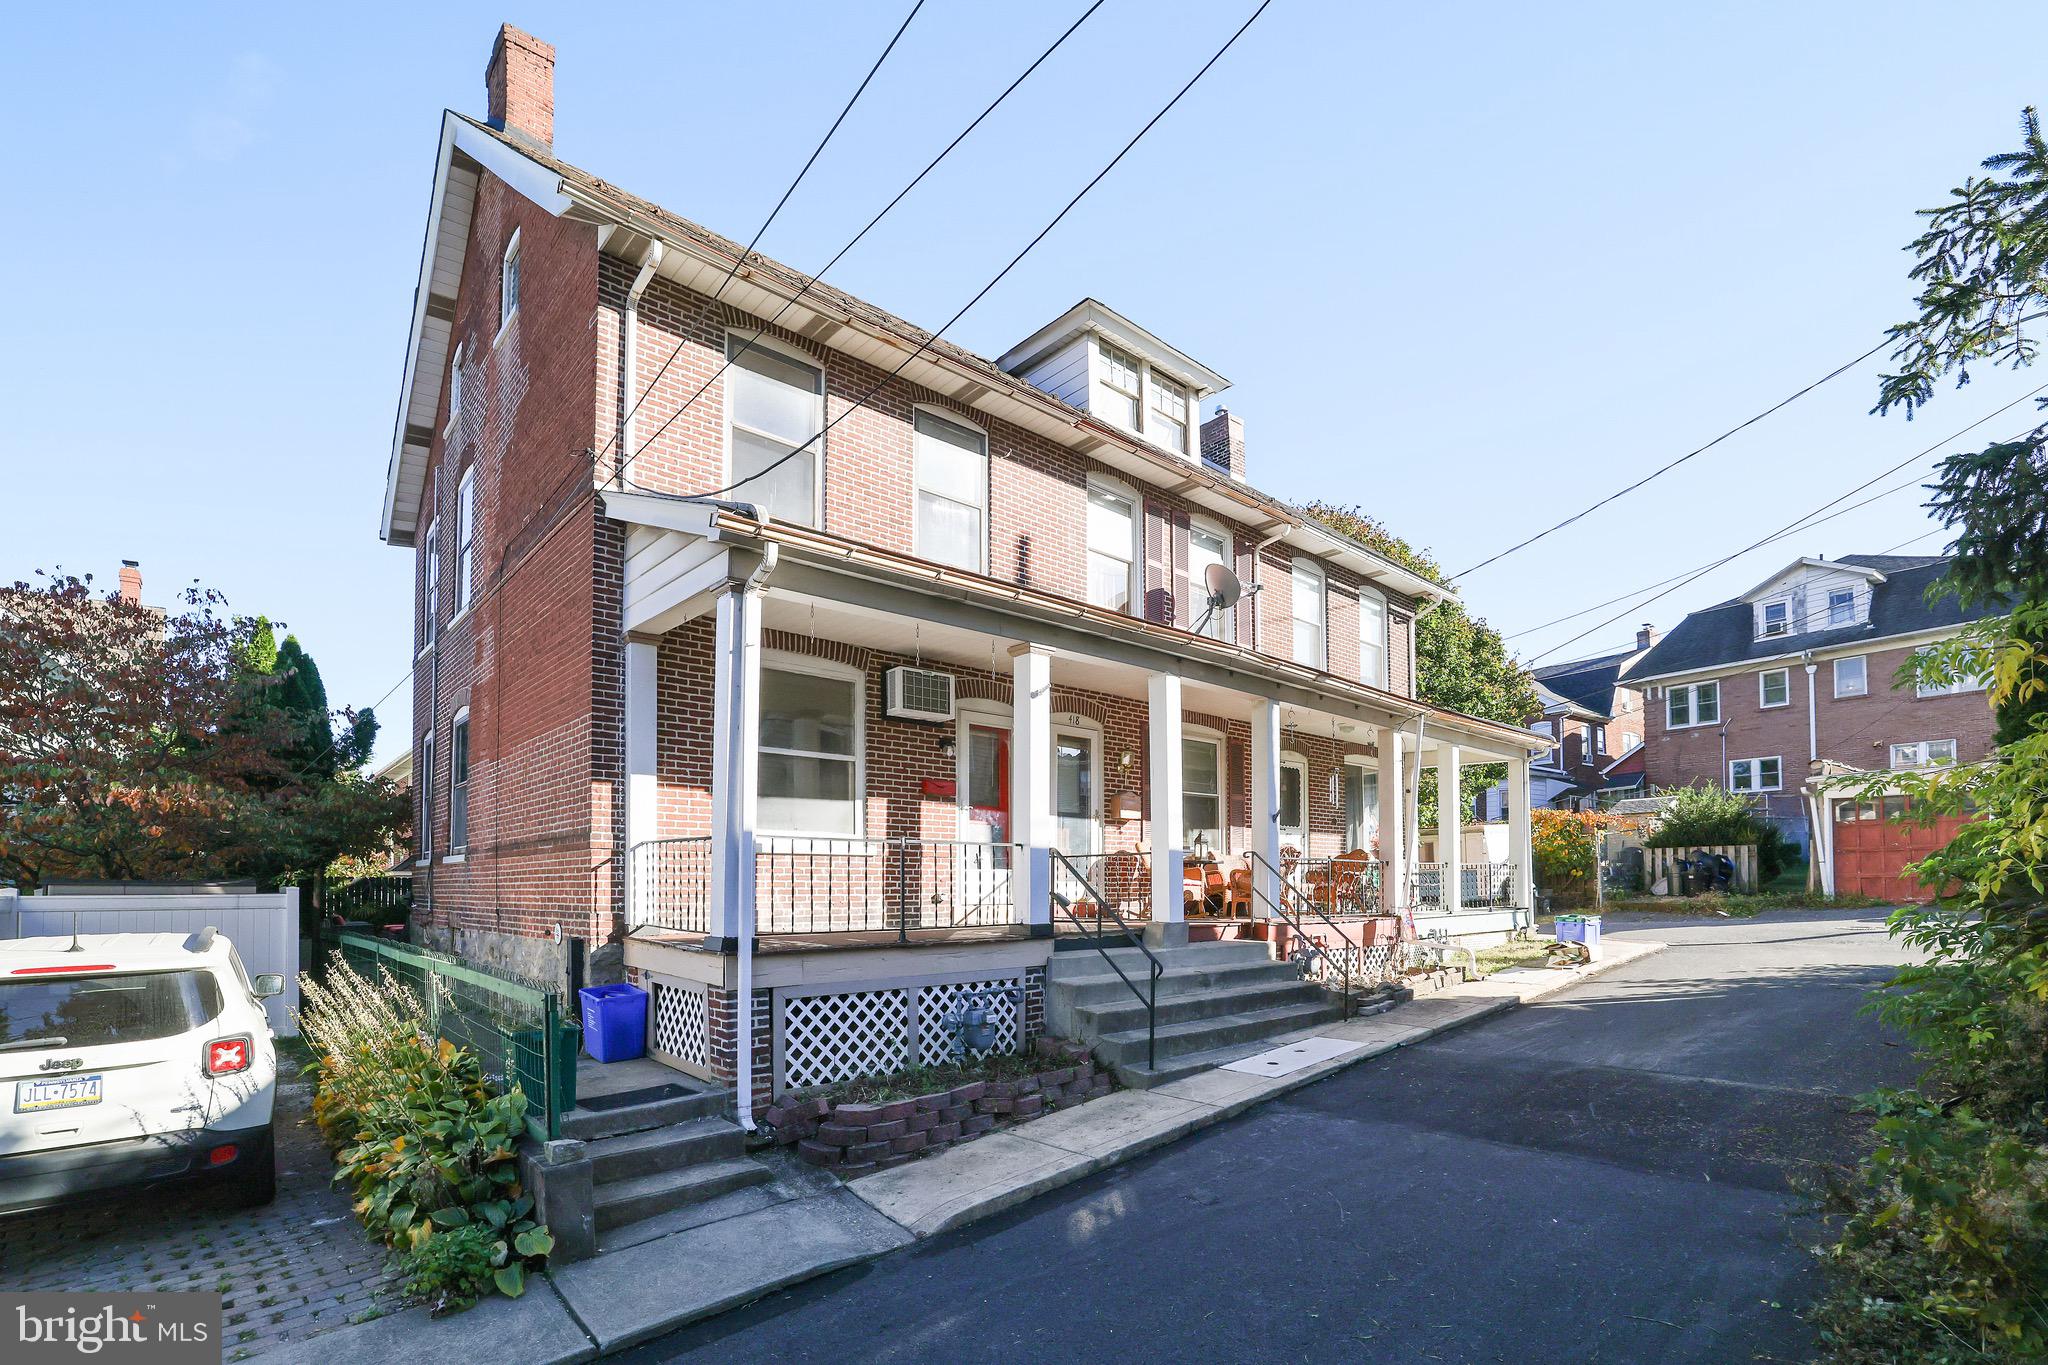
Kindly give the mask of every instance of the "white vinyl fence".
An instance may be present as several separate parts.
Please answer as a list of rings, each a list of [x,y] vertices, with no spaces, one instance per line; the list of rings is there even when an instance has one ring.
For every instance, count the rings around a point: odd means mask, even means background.
[[[29,938],[71,935],[75,923],[80,934],[137,933],[192,933],[211,925],[233,943],[250,977],[271,972],[284,977],[285,992],[264,1002],[273,1031],[280,1037],[297,1035],[295,1012],[298,1006],[299,890],[293,888],[274,893],[219,894],[15,895],[0,889],[0,938]]]

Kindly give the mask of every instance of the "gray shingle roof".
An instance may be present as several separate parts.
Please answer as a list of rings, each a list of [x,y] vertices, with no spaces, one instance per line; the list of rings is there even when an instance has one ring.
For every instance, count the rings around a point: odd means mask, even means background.
[[[1630,681],[1746,663],[1806,650],[1824,650],[1892,637],[1954,627],[1999,612],[1990,606],[1964,611],[1950,595],[1929,604],[1926,590],[1944,573],[1948,558],[1850,555],[1836,561],[1877,569],[1888,577],[1872,589],[1868,621],[1853,626],[1761,639],[1754,638],[1754,613],[1748,601],[1737,599],[1690,613],[1625,674]]]
[[[1636,651],[1632,649],[1600,657],[1569,661],[1532,669],[1533,677],[1564,698],[1602,717],[1612,717],[1614,689],[1622,666]]]

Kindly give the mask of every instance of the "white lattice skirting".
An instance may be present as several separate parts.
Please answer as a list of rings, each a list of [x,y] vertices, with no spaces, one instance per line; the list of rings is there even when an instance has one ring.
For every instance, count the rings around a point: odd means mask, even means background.
[[[859,1077],[897,1071],[914,1062],[932,1066],[948,1059],[950,1042],[942,1021],[964,994],[977,989],[1004,992],[987,1000],[998,1041],[989,1052],[1015,1053],[1021,1045],[1023,975],[1004,977],[906,983],[823,995],[776,991],[776,1093]]]
[[[652,983],[653,1002],[654,1050],[679,1061],[709,1070],[710,1060],[707,998],[703,986],[677,985],[657,980]]]

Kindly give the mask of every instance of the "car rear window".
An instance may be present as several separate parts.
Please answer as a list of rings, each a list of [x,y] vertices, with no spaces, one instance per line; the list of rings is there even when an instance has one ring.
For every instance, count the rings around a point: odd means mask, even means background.
[[[217,1017],[222,1010],[222,995],[212,973],[202,970],[171,971],[0,981],[0,1047],[30,1051],[39,1042],[48,1047],[76,1047],[145,1041],[169,1037],[196,1029]]]

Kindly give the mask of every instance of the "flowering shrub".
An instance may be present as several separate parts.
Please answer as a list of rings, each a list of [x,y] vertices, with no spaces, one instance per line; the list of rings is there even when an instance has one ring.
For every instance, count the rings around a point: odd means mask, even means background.
[[[539,1267],[553,1247],[553,1236],[533,1218],[533,1199],[521,1189],[515,1146],[524,1124],[525,1100],[518,1087],[500,1094],[487,1081],[475,1052],[432,1037],[421,1002],[385,971],[372,982],[335,954],[324,982],[302,978],[307,1007],[300,1016],[301,1033],[316,1053],[315,1119],[330,1144],[338,1148],[335,1180],[348,1183],[357,1195],[354,1210],[374,1236],[403,1252],[409,1291],[434,1304],[436,1314],[468,1306],[485,1280],[508,1297],[523,1293],[526,1269]]]
[[[1550,895],[1554,904],[1576,908],[1594,903],[1600,835],[1608,829],[1639,829],[1642,818],[1601,813],[1540,809],[1531,811],[1533,871],[1536,887]]]

